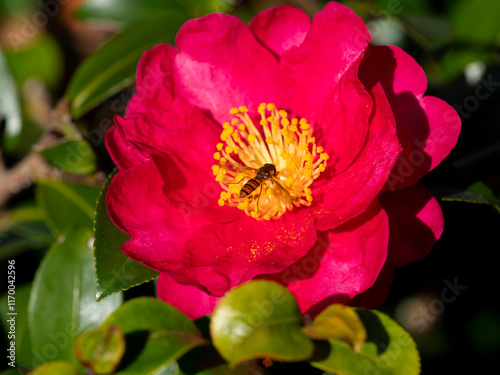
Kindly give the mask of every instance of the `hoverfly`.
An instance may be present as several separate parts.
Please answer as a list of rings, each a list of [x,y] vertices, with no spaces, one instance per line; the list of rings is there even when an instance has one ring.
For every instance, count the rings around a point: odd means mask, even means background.
[[[257,210],[263,187],[264,186],[268,187],[275,198],[280,202],[283,202],[287,207],[293,203],[293,198],[281,184],[276,177],[278,173],[274,164],[267,163],[257,169],[234,163],[227,162],[226,165],[238,172],[242,172],[248,175],[239,181],[231,182],[234,184],[238,184],[245,179],[249,179],[248,180],[241,189],[239,195],[240,198],[245,198],[249,196],[260,187],[257,200]]]

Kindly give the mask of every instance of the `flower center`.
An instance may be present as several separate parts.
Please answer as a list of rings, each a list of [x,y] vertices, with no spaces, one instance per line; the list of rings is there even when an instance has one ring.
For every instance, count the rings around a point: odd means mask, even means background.
[[[258,129],[248,114],[247,107],[231,108],[230,113],[233,117],[232,121],[224,123],[221,138],[222,142],[217,144],[217,150],[214,154],[216,164],[211,168],[223,190],[220,195],[219,206],[227,205],[238,208],[258,220],[278,219],[289,209],[303,205],[310,206],[313,199],[311,188],[313,181],[325,170],[329,156],[323,152],[323,148],[316,145],[311,126],[305,118],[290,118],[286,111],[277,109],[275,105],[263,103],[257,108],[261,118]]]

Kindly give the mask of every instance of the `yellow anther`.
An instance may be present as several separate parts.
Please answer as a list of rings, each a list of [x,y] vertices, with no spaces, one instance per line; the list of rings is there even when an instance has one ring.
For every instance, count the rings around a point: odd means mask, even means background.
[[[282,136],[288,136],[288,129],[284,128],[285,129],[281,129],[280,132]]]
[[[228,130],[232,130],[232,128],[230,124],[228,123],[230,122],[224,122],[223,125],[223,129]]]
[[[255,142],[256,138],[255,134],[251,133],[253,134],[249,134],[248,139],[247,137],[248,142],[252,143]]]
[[[227,162],[227,159],[226,159],[222,157],[220,160],[220,164],[223,165]]]
[[[240,149],[238,146],[235,146],[234,149],[234,153],[237,154],[239,153]]]
[[[285,144],[289,144],[292,143],[292,139],[289,137],[284,137],[284,140]]]
[[[216,146],[217,150],[220,150],[218,151],[222,150],[223,146],[223,143],[218,143]]]
[[[300,125],[303,125],[307,123],[307,119],[303,118],[301,118],[299,122]]]
[[[239,122],[240,121],[236,118],[234,118],[231,120],[231,124],[234,125],[238,124]]]
[[[308,145],[301,145],[300,148],[301,151],[304,151],[308,150]]]
[[[322,148],[324,147],[317,147],[316,150],[317,153],[322,153],[324,149]]]
[[[235,194],[239,194],[240,190],[238,186],[234,184],[230,184],[229,187],[230,191]]]
[[[254,211],[253,211],[249,213],[251,214],[250,215],[254,218],[258,218],[258,212]]]
[[[306,161],[310,161],[312,159],[312,155],[309,153],[307,153],[302,156],[302,160]]]
[[[266,136],[266,142],[269,144],[273,144],[273,138],[272,136],[268,136],[267,138]]]
[[[315,137],[312,137],[308,139],[308,142],[311,143],[315,143],[316,139],[315,141]]]
[[[292,185],[294,181],[293,177],[289,176],[291,177],[287,177],[286,182],[287,184],[291,186]]]
[[[276,204],[274,208],[274,210],[278,212],[282,210],[282,207],[278,204]]]
[[[261,121],[260,119],[260,125],[264,126],[268,124],[268,121],[266,119],[262,119]]]
[[[231,108],[229,112],[230,114],[235,115],[239,113],[239,112],[238,108]]]
[[[309,161],[305,163],[305,166],[308,168],[313,169],[314,165],[311,161]]]
[[[266,107],[268,111],[271,111],[276,109],[276,108],[275,104],[271,103],[268,103]]]
[[[311,195],[307,195],[306,198],[306,199],[308,202],[312,202],[313,198]]]
[[[241,173],[237,175],[235,179],[235,182],[238,182],[242,180],[246,177],[247,177],[247,175],[243,173]]]
[[[213,174],[216,175],[217,175],[220,169],[221,168],[217,165],[213,165],[212,168]]]
[[[246,130],[246,126],[244,124],[240,124],[239,123],[238,128],[240,131],[244,131]]]
[[[294,132],[298,132],[296,131],[298,130],[296,125],[292,125],[289,127],[290,131]]]
[[[220,158],[221,157],[219,152],[215,152],[213,156],[215,158],[213,159],[219,160]]]
[[[246,106],[241,106],[238,108],[239,112],[243,113],[248,112],[248,110]]]
[[[307,130],[303,130],[302,133],[303,136],[305,136],[309,135],[310,132]]]
[[[224,174],[220,173],[216,176],[216,181],[219,182],[221,182],[224,178]]]
[[[304,192],[306,195],[311,195],[312,193],[311,189],[310,188],[306,188],[305,187]]]
[[[311,177],[312,175],[312,170],[310,169],[305,169],[304,171],[304,175],[307,177]]]
[[[284,110],[282,110],[282,109],[278,111],[279,115],[283,118],[287,118],[288,117],[288,113]]]
[[[226,141],[228,137],[228,134],[224,131],[223,133],[222,131],[220,138],[222,141]]]
[[[320,172],[324,172],[326,167],[325,166],[324,164],[320,164],[318,168]]]
[[[268,220],[272,219],[271,218],[270,215],[265,215],[264,214],[263,219]]]
[[[218,201],[219,206],[224,206],[225,203],[224,200],[220,199]]]
[[[229,146],[228,145],[225,149],[225,152],[228,154],[232,153],[234,151],[233,147]]]
[[[321,159],[326,161],[327,160],[329,159],[329,155],[325,153],[321,153],[320,157]]]
[[[236,143],[240,142],[241,138],[240,140],[239,134],[235,132],[232,136],[234,140]]]
[[[287,126],[291,123],[290,122],[287,118],[283,118],[281,121],[281,125],[283,126]]]
[[[263,114],[265,113],[266,105],[266,103],[261,103],[258,108],[258,113]]]
[[[300,124],[300,128],[304,130],[309,129],[310,127],[310,125],[306,123],[301,125]]]
[[[281,158],[286,161],[290,159],[291,155],[283,151],[280,154]]]
[[[266,120],[269,122],[273,122],[274,120],[272,116],[269,116],[269,118],[268,116]]]

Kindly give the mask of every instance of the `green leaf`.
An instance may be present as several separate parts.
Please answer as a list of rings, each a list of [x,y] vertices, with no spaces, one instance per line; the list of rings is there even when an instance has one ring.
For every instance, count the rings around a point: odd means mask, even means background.
[[[84,140],[71,140],[69,141],[64,141],[41,151],[40,154],[49,162],[55,166],[65,171],[76,174],[90,174],[96,169],[96,157],[90,145]]]
[[[43,211],[46,224],[56,236],[67,230],[68,226],[79,225],[91,229],[93,225],[94,211],[99,192],[99,188],[84,185],[80,185],[66,182],[49,180],[41,180],[37,182],[36,195],[38,205]]]
[[[128,25],[140,22],[147,21],[157,18],[176,18],[180,17],[185,18],[187,13],[184,7],[179,3],[175,1],[155,0],[145,0],[141,1],[131,0],[88,0],[81,5],[76,12],[76,16],[80,19],[90,21],[113,20]]]
[[[61,359],[72,361],[76,363],[73,349],[77,336],[88,329],[99,325],[121,304],[121,294],[98,303],[94,300],[95,283],[92,253],[87,246],[91,231],[86,228],[77,227],[64,233],[54,245],[48,251],[36,273],[33,285],[28,311],[28,319],[33,351],[33,363],[41,364],[50,360]]]
[[[107,319],[103,324],[120,326],[125,334],[127,347],[124,357],[125,362],[121,364],[116,374],[153,374],[164,369],[194,347],[207,343],[192,321],[171,306],[159,300],[149,297],[141,297],[126,302]]]
[[[42,33],[28,43],[25,42],[20,47],[5,51],[5,56],[17,85],[20,87],[29,79],[35,78],[41,80],[44,84],[50,88],[54,88],[59,82],[64,72],[63,61],[63,57],[59,46],[53,37],[48,33]],[[24,41],[24,39],[19,40]]]
[[[77,339],[75,346],[76,355],[80,363],[93,370],[94,374],[109,374],[115,371],[125,352],[125,338],[123,333],[119,326],[113,325],[103,326],[87,331]]]
[[[301,331],[301,316],[293,295],[284,287],[274,282],[260,280],[243,284],[227,293],[221,300],[214,311],[210,325],[210,331],[214,345],[222,356],[229,362],[232,367],[247,360],[258,358],[268,358],[279,361],[301,361],[310,358],[313,352],[313,342]]]
[[[487,0],[462,0],[460,1],[452,2],[451,20],[454,26],[456,39],[461,42],[466,42],[473,45],[476,44],[487,46],[492,46],[498,42],[498,38],[500,34],[500,24],[497,17],[500,12],[500,2]],[[476,21],[481,19],[481,23]]]
[[[19,15],[24,14],[31,14],[36,11],[38,6],[35,0],[18,0],[14,1],[8,0],[0,0],[0,15],[5,16],[15,16],[19,17]]]
[[[416,345],[412,338],[401,326],[384,314],[374,310],[355,309],[367,331],[367,339],[359,353],[353,353],[346,342],[336,339],[329,339],[330,349],[329,356],[320,361],[312,362],[312,365],[322,370],[341,375],[362,375],[374,373],[381,375],[416,375],[420,373],[420,360]]]
[[[2,323],[7,334],[7,345],[10,350],[11,342],[15,342],[15,359],[16,365],[20,365],[28,368],[31,367],[32,354],[31,353],[31,344],[28,329],[27,311],[29,298],[30,298],[31,284],[26,284],[22,285],[18,285],[15,290],[15,294],[11,296],[10,301],[6,292],[0,300],[0,313],[6,319],[2,319]],[[15,332],[10,333],[10,325],[7,320],[12,317],[9,313],[16,313],[15,318]],[[10,309],[11,306],[14,310]]]
[[[29,373],[29,375],[80,375],[76,368],[72,363],[65,361],[56,361],[44,364],[36,368],[36,369]]]
[[[13,368],[4,371],[0,373],[0,375],[25,375],[25,372],[18,368]]]
[[[5,138],[3,147],[8,139],[14,138],[20,134],[22,126],[21,112],[18,95],[15,83],[12,77],[5,58],[1,50],[0,51],[0,124],[4,123],[4,133],[2,138]]]
[[[2,250],[0,253],[0,260],[9,259],[23,252],[47,247],[51,244],[53,237],[43,221],[42,211],[35,205],[35,201],[25,201],[14,207],[10,210],[0,214],[0,230],[3,234],[1,240]]]
[[[482,182],[478,181],[470,186],[464,191],[447,195],[441,198],[441,200],[446,201],[458,201],[470,203],[481,204],[490,204],[500,213],[500,199],[496,197],[492,191]]]
[[[134,25],[112,38],[97,51],[83,62],[72,77],[65,95],[70,100],[72,117],[78,118],[108,98],[134,81],[137,65],[142,54],[148,49],[160,43],[172,43],[179,28],[188,18],[176,17],[157,19]]]
[[[348,306],[337,304],[332,304],[324,310],[314,319],[310,325],[306,326],[303,330],[306,335],[312,339],[323,340],[334,338],[346,341],[352,347],[353,351],[358,352],[366,339],[366,330],[354,309]]]
[[[116,168],[110,175],[100,194],[97,204],[94,226],[94,252],[97,284],[96,297],[97,301],[119,292],[152,280],[158,277],[158,272],[151,269],[139,263],[122,253],[120,247],[124,243],[131,239],[127,234],[118,229],[109,217],[106,208],[106,196],[108,187],[113,177],[117,172]]]

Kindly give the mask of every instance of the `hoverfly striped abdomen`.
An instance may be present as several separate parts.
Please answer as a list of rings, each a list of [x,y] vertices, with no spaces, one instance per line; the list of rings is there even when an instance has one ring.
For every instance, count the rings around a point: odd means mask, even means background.
[[[257,172],[256,176],[248,181],[242,188],[240,192],[240,198],[245,198],[258,188],[264,181],[271,179],[276,173],[276,167],[272,164],[264,164]]]

